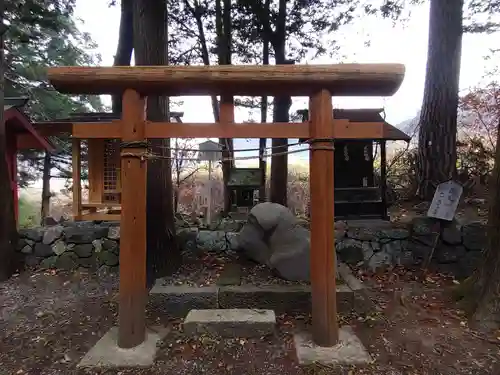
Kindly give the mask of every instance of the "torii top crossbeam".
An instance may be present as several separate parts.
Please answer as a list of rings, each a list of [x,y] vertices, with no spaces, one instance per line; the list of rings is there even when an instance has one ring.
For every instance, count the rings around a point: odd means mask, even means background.
[[[325,89],[335,96],[391,96],[397,91],[403,80],[405,71],[404,65],[398,64],[339,64],[337,65],[283,65],[265,66],[243,65],[213,66],[169,66],[103,67],[63,67],[51,68],[48,72],[49,80],[58,91],[73,94],[104,94],[119,93],[127,89],[133,89],[143,94],[160,93],[171,96],[225,94],[225,95],[258,96],[265,94],[270,96],[284,94],[292,96],[307,96],[321,89]]]

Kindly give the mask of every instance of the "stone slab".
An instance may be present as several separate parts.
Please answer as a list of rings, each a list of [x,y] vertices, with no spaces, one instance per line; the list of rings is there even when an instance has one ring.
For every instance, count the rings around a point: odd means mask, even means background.
[[[276,317],[274,311],[270,310],[244,309],[208,309],[206,310],[191,310],[186,317],[184,321],[184,332],[188,335],[208,334],[213,336],[238,338],[241,337],[262,337],[274,333],[276,322]]]
[[[265,285],[260,286],[248,285],[242,285],[238,286],[228,286],[220,287],[218,301],[221,308],[246,308],[250,307],[260,309],[270,309],[280,313],[298,313],[309,312],[311,308],[311,294],[309,285]],[[337,292],[338,312],[350,312],[353,306],[354,296],[353,291],[346,285],[337,285]]]
[[[373,230],[382,229],[390,229],[394,227],[394,224],[389,221],[380,219],[361,219],[357,220],[349,220],[345,221],[346,225],[349,229],[362,228],[368,228]]]
[[[197,287],[168,285],[163,285],[160,278],[150,292],[148,308],[175,317],[184,317],[193,309],[215,309],[219,308],[226,309],[243,308],[266,309],[274,310],[278,313],[299,313],[310,312],[311,308],[310,285],[238,285]],[[355,297],[353,291],[346,285],[337,285],[337,293],[338,311],[346,313],[353,309]]]
[[[160,327],[154,327],[147,330],[146,338],[144,342],[136,347],[129,349],[123,349],[117,346],[118,332],[118,327],[112,327],[90,350],[83,358],[77,366],[78,368],[99,367],[113,367],[117,368],[132,367],[148,367],[153,365],[158,348],[158,343],[168,334],[168,329]]]
[[[241,285],[242,268],[240,264],[232,264],[227,264],[222,271],[216,283],[218,286],[235,285]]]
[[[332,347],[319,347],[313,343],[311,334],[305,332],[301,332],[294,335],[294,341],[298,360],[300,365],[306,365],[316,363],[328,365],[334,364],[341,365],[352,365],[367,364],[372,360],[369,354],[359,339],[354,333],[351,327],[345,326],[339,329],[339,343]]]
[[[362,282],[354,276],[350,268],[346,264],[339,262],[338,267],[339,273],[342,278],[349,287],[353,292],[352,307],[356,312],[366,314],[374,310],[379,310],[379,308],[373,301],[370,297],[368,290],[364,286]]]
[[[364,288],[362,282],[355,277],[354,276],[351,271],[349,267],[345,264],[339,261],[338,266],[338,270],[339,274],[343,281],[347,284],[349,288],[355,292]]]
[[[160,278],[150,291],[149,306],[150,309],[176,317],[184,317],[191,309],[213,309],[218,307],[218,290],[217,286],[199,287],[166,285],[162,285],[162,281]]]

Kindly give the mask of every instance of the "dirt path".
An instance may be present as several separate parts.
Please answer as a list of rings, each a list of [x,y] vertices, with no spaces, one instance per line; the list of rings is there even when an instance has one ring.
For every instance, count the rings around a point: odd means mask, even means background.
[[[438,279],[423,283],[416,282],[405,272],[381,275],[365,281],[372,285],[371,293],[381,311],[365,315],[354,314],[340,317],[342,324],[352,325],[375,360],[369,367],[345,368],[322,366],[299,367],[295,358],[292,337],[293,331],[310,325],[310,316],[280,316],[276,335],[255,340],[216,340],[205,337],[187,338],[182,334],[180,322],[148,311],[148,324],[162,324],[171,327],[171,332],[160,348],[156,363],[152,368],[128,370],[77,370],[76,365],[85,353],[116,321],[117,305],[116,301],[117,279],[116,275],[102,275],[98,277],[80,273],[75,274],[27,272],[0,285],[0,374],[118,374],[123,375],[158,374],[257,374],[261,375],[296,374],[300,375],[319,374],[382,374],[386,375],[407,374],[475,374],[500,374],[498,363],[500,356],[496,338],[480,338],[469,330],[461,315],[441,291],[447,286]]]

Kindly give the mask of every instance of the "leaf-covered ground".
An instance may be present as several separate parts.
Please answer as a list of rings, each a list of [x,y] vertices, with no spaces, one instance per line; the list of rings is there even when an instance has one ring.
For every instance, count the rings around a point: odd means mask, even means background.
[[[164,324],[172,330],[163,343],[154,366],[146,369],[94,370],[76,369],[76,365],[85,353],[116,322],[117,304],[117,276],[111,274],[93,275],[82,273],[25,272],[0,285],[0,374],[131,374],[209,374],[284,374],[381,374],[385,375],[408,374],[475,374],[500,374],[500,338],[483,336],[471,331],[461,313],[448,298],[444,291],[453,284],[451,280],[431,274],[422,283],[410,271],[395,270],[378,275],[359,275],[370,288],[371,297],[378,308],[367,314],[353,314],[340,317],[341,323],[352,325],[374,359],[373,363],[364,367],[343,368],[317,365],[299,368],[295,358],[292,335],[295,330],[307,328],[310,323],[310,316],[280,316],[276,335],[259,339],[214,340],[207,337],[184,337],[180,322],[165,316],[159,316],[153,311],[148,311],[148,324]]]

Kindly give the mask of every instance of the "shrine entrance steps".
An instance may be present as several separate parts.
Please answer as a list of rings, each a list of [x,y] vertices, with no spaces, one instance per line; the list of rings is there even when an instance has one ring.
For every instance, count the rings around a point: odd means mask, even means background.
[[[309,285],[291,284],[287,285],[277,284],[264,284],[258,285],[237,283],[237,285],[229,285],[222,283],[206,286],[174,285],[170,284],[163,279],[158,279],[150,292],[148,309],[170,316],[184,318],[191,310],[206,309],[258,309],[274,311],[278,314],[289,313],[309,313],[311,309],[311,291]],[[348,313],[354,310],[360,312],[366,312],[372,309],[373,305],[365,293],[365,289],[360,281],[353,275],[348,266],[338,263],[337,296],[337,309],[339,313]]]
[[[216,286],[205,286],[201,287],[182,285],[163,285],[160,278],[150,292],[149,304],[148,309],[170,316],[179,317],[185,317],[191,310],[204,309],[250,309],[273,310],[278,314],[287,313],[305,313],[310,312],[311,304],[311,294],[309,285],[264,285],[260,286],[248,285]],[[355,292],[347,285],[337,285],[337,304],[339,313],[347,313],[357,306]]]
[[[189,337],[198,336],[208,336],[220,339],[230,339],[263,338],[276,333],[276,318],[274,310],[242,309],[196,309],[190,311],[184,320],[183,327],[184,334]],[[339,329],[339,343],[332,347],[320,347],[314,344],[310,333],[305,331],[297,331],[294,335],[294,344],[298,363],[304,365],[316,363],[325,364],[335,364],[352,365],[369,363],[372,359],[361,342],[357,337],[351,327],[345,326]]]

